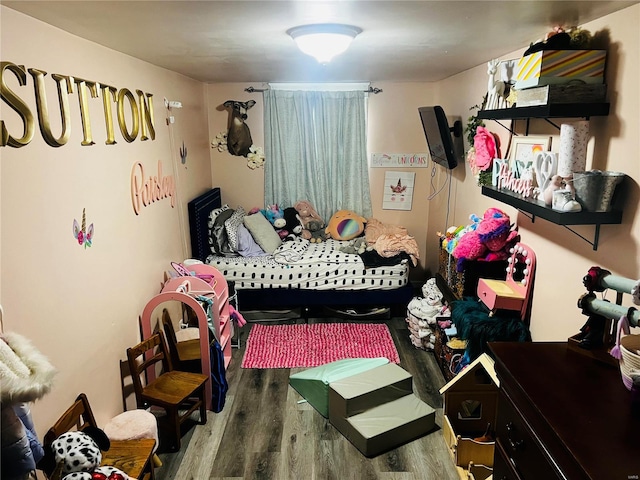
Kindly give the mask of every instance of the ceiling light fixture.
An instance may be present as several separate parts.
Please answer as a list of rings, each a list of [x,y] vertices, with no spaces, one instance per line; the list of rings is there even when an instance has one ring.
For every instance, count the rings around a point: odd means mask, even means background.
[[[329,63],[333,57],[342,53],[348,48],[351,42],[363,30],[354,26],[339,24],[312,24],[290,28],[287,32],[294,40],[301,51],[306,54],[314,57],[319,63],[324,64]]]

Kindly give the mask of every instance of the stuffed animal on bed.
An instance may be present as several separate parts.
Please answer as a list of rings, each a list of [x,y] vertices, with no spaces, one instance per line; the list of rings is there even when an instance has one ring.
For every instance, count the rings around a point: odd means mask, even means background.
[[[281,231],[285,233],[284,237],[280,234],[281,238],[288,238],[295,237],[301,235],[303,228],[302,224],[294,207],[288,207],[284,209],[283,216],[285,220],[285,225]]]
[[[302,238],[306,239],[313,243],[318,243],[327,239],[324,231],[325,223],[310,202],[305,200],[302,200],[295,203],[294,207],[298,214],[299,220],[303,227],[301,234]]]
[[[312,243],[319,243],[324,242],[327,238],[324,228],[324,222],[316,220],[311,220],[307,222],[307,228],[304,228],[301,233],[301,237],[308,240]]]
[[[310,202],[306,200],[301,200],[296,202],[294,206],[295,209],[300,218],[303,228],[307,228],[308,222],[313,221],[317,221],[324,224],[324,222],[318,213]]]
[[[276,204],[272,205],[269,205],[264,209],[259,210],[276,229],[282,229],[285,227],[286,221],[284,217],[284,211]]]
[[[329,221],[325,231],[332,239],[345,241],[350,240],[359,236],[363,233],[365,224],[367,220],[363,217],[352,211],[348,210],[340,210],[335,212]]]
[[[342,246],[339,250],[345,253],[358,254],[358,255],[362,254],[368,250],[370,251],[374,249],[368,246],[366,239],[363,237],[359,238],[354,238],[349,244]]]

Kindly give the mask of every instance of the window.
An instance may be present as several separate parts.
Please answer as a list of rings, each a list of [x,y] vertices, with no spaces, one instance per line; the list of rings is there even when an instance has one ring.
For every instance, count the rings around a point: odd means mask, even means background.
[[[353,91],[281,90],[272,87],[264,92],[265,108],[265,204],[292,206],[299,200],[309,200],[326,223],[336,210],[347,209],[354,211],[365,217],[372,216],[366,149],[366,102],[368,94],[364,87]]]

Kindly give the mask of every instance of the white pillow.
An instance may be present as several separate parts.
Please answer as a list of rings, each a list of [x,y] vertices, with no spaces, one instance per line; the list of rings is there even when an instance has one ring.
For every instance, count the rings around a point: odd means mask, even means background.
[[[272,254],[281,245],[282,241],[271,223],[260,213],[244,216],[244,224],[260,247],[267,253]]]

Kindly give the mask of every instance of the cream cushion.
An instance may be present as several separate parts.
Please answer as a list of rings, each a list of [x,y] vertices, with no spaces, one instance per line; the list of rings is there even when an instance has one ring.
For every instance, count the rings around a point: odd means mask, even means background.
[[[149,438],[153,438],[155,441],[154,453],[159,443],[157,422],[155,416],[150,412],[141,409],[137,409],[124,412],[116,416],[105,425],[103,429],[105,433],[110,440],[131,440]]]
[[[271,254],[281,245],[282,241],[271,223],[260,213],[256,213],[244,217],[244,224],[251,234],[256,242],[262,249],[265,252]]]

